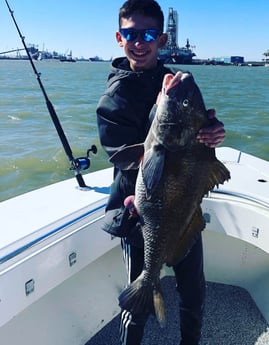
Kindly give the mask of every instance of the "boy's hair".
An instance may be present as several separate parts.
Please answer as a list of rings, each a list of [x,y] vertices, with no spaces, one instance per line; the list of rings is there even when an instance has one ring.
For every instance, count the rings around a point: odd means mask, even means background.
[[[150,17],[156,20],[158,25],[158,29],[162,32],[163,32],[164,24],[164,16],[160,6],[159,5],[155,0],[127,0],[122,6],[119,11],[119,28],[121,28],[121,20],[122,18],[126,18],[128,19],[133,13],[142,15],[146,17]]]

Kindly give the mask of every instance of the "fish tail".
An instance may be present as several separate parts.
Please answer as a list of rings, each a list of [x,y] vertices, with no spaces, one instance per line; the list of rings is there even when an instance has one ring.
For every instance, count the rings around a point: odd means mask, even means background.
[[[119,305],[122,309],[130,311],[133,314],[147,314],[154,313],[161,327],[165,327],[165,310],[163,297],[159,286],[155,287],[143,284],[142,277],[138,277],[135,281],[122,291],[119,297]]]

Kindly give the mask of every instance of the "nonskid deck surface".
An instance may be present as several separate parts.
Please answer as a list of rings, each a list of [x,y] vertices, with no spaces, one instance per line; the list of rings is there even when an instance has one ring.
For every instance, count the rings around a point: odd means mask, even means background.
[[[245,289],[233,286],[215,283],[207,282],[207,295],[206,299],[204,323],[202,333],[201,345],[269,345],[269,329],[267,324],[251,297]],[[143,341],[141,345],[172,345],[179,344],[179,326],[178,303],[178,295],[175,289],[175,281],[174,277],[164,277],[162,282],[167,314],[167,323],[166,328],[161,329],[154,317],[150,317],[146,325],[144,337]],[[119,316],[117,316],[111,322],[84,345],[119,345],[119,340],[118,332],[119,328]]]

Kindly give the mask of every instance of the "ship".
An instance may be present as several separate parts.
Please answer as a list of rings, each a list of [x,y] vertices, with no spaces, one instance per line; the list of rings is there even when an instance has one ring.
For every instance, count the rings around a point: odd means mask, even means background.
[[[112,57],[109,59],[104,59],[98,56],[93,56],[95,57],[90,57],[89,60],[89,62],[110,62],[112,61]]]
[[[188,38],[184,47],[179,47],[177,42],[178,24],[178,18],[177,11],[172,8],[169,8],[166,33],[168,38],[167,37],[167,42],[165,46],[159,50],[159,56],[158,56],[160,60],[167,64],[192,64],[192,58],[196,55],[191,48],[190,42]]]
[[[60,61],[63,62],[76,62],[76,58],[75,60],[72,56],[72,51],[70,51],[70,53],[61,57],[60,56]]]

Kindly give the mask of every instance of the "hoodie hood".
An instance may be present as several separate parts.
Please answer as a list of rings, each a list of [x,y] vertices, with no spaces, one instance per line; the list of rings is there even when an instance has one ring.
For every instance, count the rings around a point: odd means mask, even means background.
[[[142,71],[132,71],[130,68],[129,62],[127,58],[125,57],[121,57],[114,59],[112,62],[111,69],[110,73],[108,77],[108,87],[116,81],[127,78],[131,80],[138,80],[141,82],[147,82],[150,80],[157,78],[159,79],[159,75],[164,73],[164,67],[162,63],[158,59],[158,63],[156,68],[148,70]],[[171,72],[167,68],[167,73]]]

